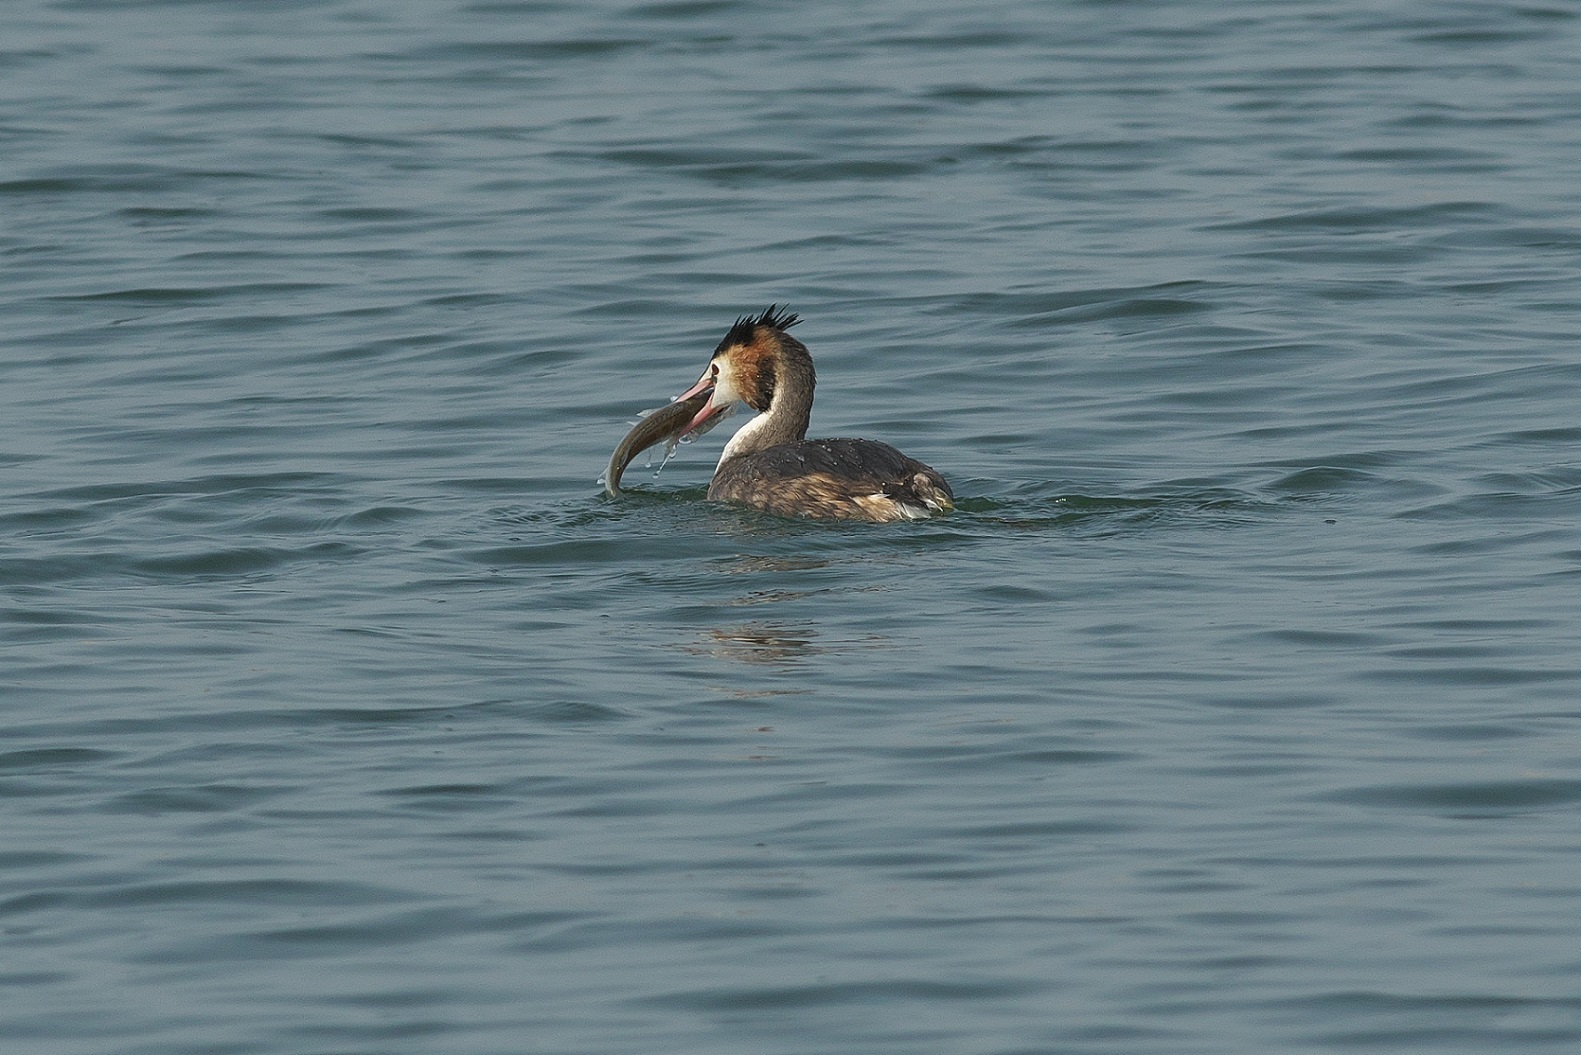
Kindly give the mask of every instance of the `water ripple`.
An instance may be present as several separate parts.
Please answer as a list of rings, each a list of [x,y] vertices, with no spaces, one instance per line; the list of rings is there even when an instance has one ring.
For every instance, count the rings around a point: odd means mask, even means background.
[[[322,1051],[605,1051],[1253,1053],[1340,1048],[1559,1052],[1581,1045],[1574,904],[1578,583],[1575,337],[1581,318],[1575,13],[1558,5],[835,4],[767,8],[740,0],[467,0],[455,5],[55,0],[21,5],[0,43],[5,356],[0,356],[0,649],[1,910],[7,939],[0,1035],[61,1054]],[[802,522],[706,502],[717,435],[611,501],[593,481],[630,415],[692,381],[734,317],[789,301],[820,367],[816,432],[882,438],[943,470],[961,498],[952,516],[890,527]]]

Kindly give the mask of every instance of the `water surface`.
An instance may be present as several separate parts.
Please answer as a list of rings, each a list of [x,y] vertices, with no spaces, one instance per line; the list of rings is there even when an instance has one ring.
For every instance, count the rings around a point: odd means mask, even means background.
[[[1303,3],[634,3],[27,0],[8,7],[0,46],[1,506],[5,718],[0,737],[0,1030],[27,1053],[932,1052],[989,1053],[1564,1052],[1581,1044],[1581,825],[1581,549],[1578,19],[1568,5]],[[735,316],[789,302],[820,365],[816,432],[882,438],[946,472],[962,502],[951,518],[882,528],[784,521],[702,500],[727,425],[611,501],[594,481],[634,414],[686,388]]]

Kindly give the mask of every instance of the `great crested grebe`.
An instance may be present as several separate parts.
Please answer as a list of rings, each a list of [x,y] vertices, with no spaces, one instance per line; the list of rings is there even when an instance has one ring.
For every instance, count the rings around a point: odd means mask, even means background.
[[[743,504],[784,516],[888,522],[923,518],[953,509],[953,493],[944,478],[930,467],[879,441],[846,438],[806,440],[816,378],[812,360],[806,346],[786,332],[801,319],[774,306],[757,316],[741,316],[719,344],[701,378],[677,402],[707,395],[707,400],[682,431],[692,434],[742,403],[759,415],[742,426],[726,445],[707,492],[708,499]]]

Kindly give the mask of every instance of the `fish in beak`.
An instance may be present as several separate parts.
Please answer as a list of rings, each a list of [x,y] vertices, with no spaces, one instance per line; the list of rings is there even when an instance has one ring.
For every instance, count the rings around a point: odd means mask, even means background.
[[[671,456],[679,443],[689,441],[705,433],[729,416],[734,404],[713,406],[714,384],[711,376],[705,376],[700,382],[665,406],[641,412],[639,420],[617,446],[612,454],[602,481],[607,494],[612,497],[620,493],[619,484],[625,469],[644,451],[661,442],[667,442],[665,461]]]

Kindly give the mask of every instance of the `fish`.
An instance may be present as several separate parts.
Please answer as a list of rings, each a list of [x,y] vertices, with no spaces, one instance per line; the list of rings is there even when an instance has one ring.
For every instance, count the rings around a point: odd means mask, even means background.
[[[623,472],[639,454],[662,441],[668,441],[666,461],[679,442],[687,442],[706,432],[721,420],[723,416],[716,416],[695,430],[688,431],[689,424],[709,401],[713,392],[711,388],[685,399],[681,399],[659,408],[643,412],[641,418],[619,443],[612,454],[603,481],[606,494],[613,497],[620,493],[619,483]]]

